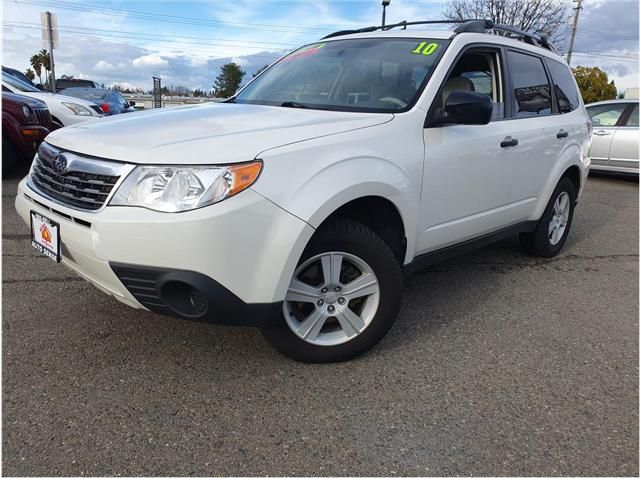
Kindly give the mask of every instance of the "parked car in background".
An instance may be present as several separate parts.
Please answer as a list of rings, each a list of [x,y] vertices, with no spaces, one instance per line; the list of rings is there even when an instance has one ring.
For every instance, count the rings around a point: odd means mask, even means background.
[[[98,104],[107,116],[131,112],[135,111],[135,102],[129,102],[117,91],[108,89],[88,88],[68,88],[59,92],[65,95],[83,99]]]
[[[640,155],[639,104],[638,100],[622,99],[594,103],[587,105],[587,111],[593,124],[592,144],[590,151],[592,170],[637,174],[640,172]]]
[[[2,70],[3,72],[13,76],[34,87],[36,87],[36,85],[23,73],[18,70],[4,66],[2,66]]]
[[[56,90],[62,90],[62,89],[78,87],[83,88],[99,88],[102,86],[96,82],[89,80],[84,79],[68,78],[61,79],[56,79]]]
[[[3,72],[2,75],[2,90],[31,97],[42,101],[46,103],[54,121],[62,126],[66,126],[90,119],[103,117],[104,113],[99,105],[85,100],[68,96],[42,91],[24,82],[13,76]]]
[[[30,163],[34,156],[40,144],[50,131],[57,128],[52,121],[51,116],[46,104],[39,100],[22,95],[18,95],[8,92],[2,92],[2,167],[3,173],[8,171],[21,164]]]

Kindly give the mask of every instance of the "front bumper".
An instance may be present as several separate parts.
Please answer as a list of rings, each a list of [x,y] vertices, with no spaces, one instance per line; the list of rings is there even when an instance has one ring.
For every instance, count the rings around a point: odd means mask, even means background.
[[[60,223],[61,262],[104,291],[132,307],[143,308],[184,318],[218,323],[259,325],[261,316],[265,320],[284,298],[288,284],[300,256],[314,229],[306,223],[278,207],[251,189],[212,206],[182,213],[163,213],[135,207],[107,207],[98,213],[82,212],[59,205],[35,192],[23,180],[19,185],[15,208],[24,221],[29,225],[31,209]],[[209,302],[206,313],[195,316],[169,300],[173,286],[166,286],[167,278],[174,277],[182,273],[185,284],[193,279]],[[125,285],[132,272],[154,272],[155,277],[150,298]]]

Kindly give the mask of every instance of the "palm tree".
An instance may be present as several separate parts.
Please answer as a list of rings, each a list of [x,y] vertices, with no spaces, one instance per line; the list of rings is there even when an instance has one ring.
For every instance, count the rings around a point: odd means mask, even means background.
[[[44,66],[46,78],[45,76],[45,81],[48,85],[49,77],[49,73],[51,70],[51,63],[50,56],[49,52],[45,49],[41,49],[38,53],[39,56],[41,61],[41,65]]]
[[[27,78],[32,81],[35,79],[35,75],[34,71],[30,68],[28,68],[24,73]]]
[[[42,77],[41,75],[42,63],[41,59],[40,54],[35,54],[31,56],[30,60],[30,64],[33,69],[36,73],[38,77],[40,85],[41,83],[42,85]]]

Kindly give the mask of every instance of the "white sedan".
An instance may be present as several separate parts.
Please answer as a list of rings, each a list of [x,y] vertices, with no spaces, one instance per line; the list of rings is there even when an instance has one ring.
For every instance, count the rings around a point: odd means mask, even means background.
[[[3,91],[8,91],[38,99],[46,103],[54,121],[64,126],[70,125],[93,118],[103,117],[104,113],[99,105],[85,100],[58,94],[42,91],[4,72],[2,74],[2,87]]]
[[[639,122],[639,105],[638,100],[628,99],[597,102],[585,106],[593,124],[593,130],[592,143],[590,151],[591,161],[591,170],[638,174],[639,170],[640,155],[639,146],[640,141]]]

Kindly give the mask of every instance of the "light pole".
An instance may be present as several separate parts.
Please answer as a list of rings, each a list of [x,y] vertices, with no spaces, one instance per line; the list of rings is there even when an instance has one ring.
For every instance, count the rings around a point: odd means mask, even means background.
[[[390,3],[391,0],[382,0],[382,5],[383,9],[382,14],[382,27],[386,26],[385,25],[386,15],[386,8]]]

